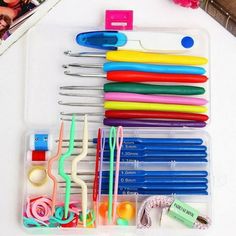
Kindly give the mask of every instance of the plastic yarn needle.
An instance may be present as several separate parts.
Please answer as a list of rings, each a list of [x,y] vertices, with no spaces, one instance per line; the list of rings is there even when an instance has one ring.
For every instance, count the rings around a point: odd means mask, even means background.
[[[84,118],[83,140],[82,148],[82,152],[77,157],[73,159],[72,164],[72,177],[73,181],[81,187],[82,191],[82,210],[83,226],[86,227],[87,217],[87,199],[88,191],[86,183],[80,178],[77,175],[77,166],[79,162],[87,156],[88,150],[88,124],[87,115],[85,115]]]
[[[101,149],[100,151],[101,146],[100,141],[101,143],[101,128],[99,128],[98,131],[97,139],[96,152],[96,160],[94,174],[95,172],[93,187],[93,198],[94,206],[97,201],[98,189],[98,177],[99,167],[100,157],[100,153]]]
[[[53,175],[52,170],[52,166],[54,162],[58,160],[62,153],[62,147],[64,131],[64,123],[62,122],[60,127],[59,140],[57,152],[55,156],[51,158],[48,162],[48,175],[51,179],[53,182],[53,190],[51,199],[52,199],[51,209],[52,211],[52,215],[53,215],[55,211],[56,199],[57,186],[58,186],[56,177]]]
[[[110,162],[109,169],[110,167],[109,174],[109,188],[108,205],[108,222],[111,223],[112,221],[112,216],[113,192],[113,181],[114,163],[114,157],[116,142],[116,129],[115,127],[111,127],[109,137],[110,155]]]
[[[69,209],[70,195],[71,184],[71,180],[68,174],[65,173],[64,167],[64,163],[66,159],[70,157],[74,149],[75,130],[75,117],[73,114],[70,130],[70,138],[69,147],[66,153],[62,154],[59,160],[59,164],[58,168],[59,174],[65,181],[66,182],[65,199],[64,206],[65,210],[64,215],[66,219],[68,216]]]
[[[116,162],[115,182],[114,189],[114,194],[113,211],[113,222],[115,222],[116,216],[116,209],[118,193],[119,177],[120,162],[120,158],[121,150],[123,142],[123,127],[121,126],[119,126],[117,130],[116,148],[117,149]]]
[[[101,197],[102,181],[103,165],[103,155],[105,147],[105,143],[106,139],[104,134],[104,130],[102,128],[101,132],[100,149],[100,161],[99,176],[99,184],[98,188],[99,186],[98,195],[98,200],[100,203]]]

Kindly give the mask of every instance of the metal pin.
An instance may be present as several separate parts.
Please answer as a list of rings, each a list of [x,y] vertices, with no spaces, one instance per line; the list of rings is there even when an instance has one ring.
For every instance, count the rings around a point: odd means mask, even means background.
[[[90,123],[99,123],[99,124],[104,122],[102,121],[104,120],[89,120]],[[73,120],[70,118],[65,118],[61,117],[60,120],[64,121],[68,121],[66,122]],[[81,122],[81,120],[77,119],[74,120],[77,122]]]
[[[80,77],[97,77],[106,78],[106,74],[90,74],[78,73],[72,72],[69,70],[65,70],[67,71],[64,71],[65,76],[66,75]],[[65,64],[67,65],[63,65],[63,69],[64,67],[65,69],[71,67],[81,67],[86,68],[84,67],[79,65],[81,64]],[[95,68],[100,68],[98,64],[97,66],[99,67],[92,67]],[[85,67],[87,68],[89,67]],[[89,68],[91,68],[90,66]]]
[[[74,102],[76,103],[71,102],[67,102],[59,101],[58,102],[59,105],[70,106],[90,107],[102,107],[105,105],[98,103],[80,103]],[[75,121],[80,121],[81,123],[82,119],[78,119]]]
[[[85,94],[71,93],[65,93],[59,92],[59,95],[64,96],[80,97],[87,97],[100,98],[104,98],[104,96],[102,95],[89,94]]]
[[[68,50],[63,53],[66,55],[72,57],[93,57],[106,58],[106,54],[98,52],[83,52],[73,53],[72,51]]]
[[[103,68],[103,64],[88,64],[74,63],[70,63],[68,64],[63,64],[62,67],[66,69],[70,67],[74,67],[85,68],[101,68],[101,69]]]
[[[102,90],[104,89],[103,86],[62,86],[61,85],[60,90]]]
[[[102,116],[103,118],[104,114],[105,113],[99,112],[90,112],[82,113],[84,112],[78,113],[71,113],[67,112],[69,113],[64,112],[60,112],[60,115],[65,116],[70,116],[74,115],[77,116],[81,116],[87,114],[89,116]]]

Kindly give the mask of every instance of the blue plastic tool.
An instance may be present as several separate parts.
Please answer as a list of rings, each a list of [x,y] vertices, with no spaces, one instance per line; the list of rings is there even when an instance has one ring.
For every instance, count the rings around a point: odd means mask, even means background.
[[[124,46],[127,42],[127,38],[125,34],[117,31],[93,31],[91,32],[87,32],[81,33],[76,36],[76,41],[79,45],[92,48],[107,50],[117,50],[119,46],[120,47]]]

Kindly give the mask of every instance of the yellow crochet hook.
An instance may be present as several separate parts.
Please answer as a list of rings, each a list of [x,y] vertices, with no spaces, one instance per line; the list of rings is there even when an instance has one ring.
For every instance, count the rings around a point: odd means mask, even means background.
[[[105,53],[89,52],[87,52],[73,53],[69,51],[65,52],[67,55],[75,57],[97,57],[106,58],[108,61],[121,62],[146,63],[153,64],[162,64],[183,65],[204,65],[208,63],[208,59],[204,57],[188,55],[163,54],[159,53],[154,53],[135,51],[123,50],[120,50],[116,51],[109,51]]]
[[[104,102],[104,107],[105,109],[118,110],[140,110],[159,111],[164,111],[177,112],[196,113],[203,113],[207,112],[207,108],[204,106],[181,105],[171,104],[151,103],[131,102],[123,102],[111,101],[108,101]]]
[[[148,63],[167,64],[188,65],[204,65],[208,63],[208,62],[207,58],[203,57],[196,56],[182,55],[161,54],[157,53],[148,53],[144,52],[132,51],[121,50],[119,51],[110,51],[106,53],[106,59],[110,61],[127,62]]]

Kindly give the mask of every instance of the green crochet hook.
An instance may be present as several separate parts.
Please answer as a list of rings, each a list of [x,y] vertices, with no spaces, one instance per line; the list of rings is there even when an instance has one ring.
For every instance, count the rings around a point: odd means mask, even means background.
[[[110,163],[109,168],[110,166],[109,175],[109,188],[108,205],[108,222],[111,223],[112,221],[112,217],[113,199],[113,181],[114,163],[114,158],[116,143],[116,129],[115,127],[111,127],[109,137],[110,156]]]
[[[65,210],[64,212],[64,216],[67,220],[69,209],[70,198],[71,184],[71,180],[69,176],[69,175],[66,174],[64,170],[64,164],[65,160],[71,156],[74,149],[75,131],[75,117],[73,114],[70,130],[70,136],[69,147],[67,151],[65,153],[60,156],[58,169],[59,173],[60,176],[65,180],[66,184],[65,197],[64,206]]]
[[[133,83],[121,83],[117,82],[119,83],[110,83],[104,84],[104,92],[126,92],[130,93],[151,94],[163,94],[184,95],[200,95],[205,93],[205,89],[202,87],[194,86],[174,85],[155,85],[151,84]]]

